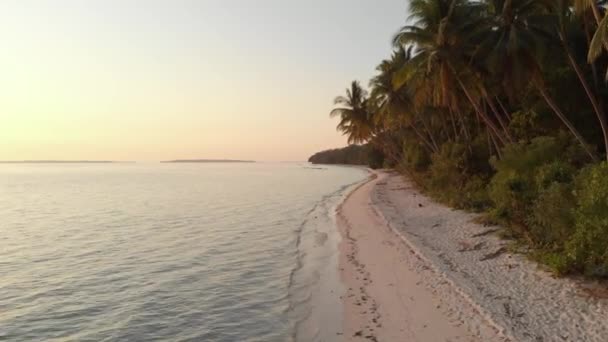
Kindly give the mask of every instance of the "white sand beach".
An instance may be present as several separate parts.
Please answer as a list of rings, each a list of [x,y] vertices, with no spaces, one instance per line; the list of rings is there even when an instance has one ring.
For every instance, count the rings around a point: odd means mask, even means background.
[[[344,313],[343,334],[346,341],[602,341],[608,336],[608,300],[601,298],[601,289],[593,284],[570,279],[558,279],[521,255],[510,254],[506,247],[508,242],[497,238],[494,233],[500,227],[488,227],[472,222],[477,216],[440,205],[421,194],[402,176],[393,172],[374,171],[371,179],[350,194],[338,211],[338,223],[343,239],[340,246],[340,271],[346,290],[343,296]]]

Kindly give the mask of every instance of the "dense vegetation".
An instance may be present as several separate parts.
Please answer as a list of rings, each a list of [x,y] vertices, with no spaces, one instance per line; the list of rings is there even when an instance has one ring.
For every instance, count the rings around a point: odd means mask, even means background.
[[[338,129],[348,136],[349,143],[366,143],[383,152],[384,166],[396,168],[406,173],[430,195],[454,207],[486,212],[490,219],[507,227],[508,235],[534,248],[532,255],[562,274],[579,273],[602,277],[608,277],[608,165],[606,161],[608,145],[608,125],[606,120],[608,65],[608,17],[604,0],[411,0],[409,24],[401,28],[394,38],[394,54],[380,63],[367,91],[354,81],[344,96],[337,97],[331,116],[340,118]]]
[[[331,164],[354,165],[366,165],[375,168],[383,167],[384,161],[384,156],[381,150],[374,148],[368,144],[363,145],[350,145],[346,147],[337,149],[333,149],[319,152],[310,157],[308,161],[314,164]]]

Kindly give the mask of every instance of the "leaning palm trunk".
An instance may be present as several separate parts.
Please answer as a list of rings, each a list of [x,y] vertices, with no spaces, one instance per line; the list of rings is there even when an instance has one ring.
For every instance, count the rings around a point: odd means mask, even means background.
[[[468,128],[467,129],[467,124],[461,111],[460,108],[456,107],[456,114],[461,124],[462,131],[464,135],[466,140],[469,141],[471,140],[471,135]]]
[[[559,108],[544,86],[540,81],[535,81],[534,84],[544,99],[545,101],[558,117],[567,127],[570,131],[575,137],[581,145],[585,151],[591,158],[593,161],[597,161],[597,158],[594,153],[590,150],[588,145],[583,137],[567,118]]]
[[[497,142],[493,135],[490,131],[486,130],[487,135],[488,139],[488,143],[490,154],[491,156],[492,152],[492,145],[496,151],[496,152],[498,159],[502,159],[502,155],[500,147]]]
[[[490,108],[496,117],[500,125],[504,132],[506,138],[509,142],[513,142],[513,140],[509,132],[508,127],[508,126],[504,121],[501,116],[501,115],[492,101],[491,98],[487,98],[486,101],[488,104]]]
[[[384,152],[384,153],[393,164],[395,165],[400,161],[400,157],[398,152],[395,152],[393,148],[392,149],[392,144],[389,140],[389,142],[381,143],[376,144],[377,148]]]
[[[496,96],[496,100],[500,107],[503,113],[508,120],[511,121],[512,119],[509,113],[506,108],[502,102],[499,98],[500,97]]]
[[[565,51],[570,63],[573,68],[589,99],[593,107],[600,124],[604,140],[604,145],[607,161],[608,159],[608,124],[606,120],[605,114],[599,105],[596,98],[591,89],[578,65],[576,61],[572,55],[567,43],[566,38],[563,32],[559,32],[559,36]]]
[[[457,80],[465,95],[471,104],[478,115],[496,136],[502,144],[507,144],[506,140],[500,133],[498,129],[488,116],[480,109],[478,104],[477,104],[460,78],[453,69],[453,71]]]
[[[451,108],[448,108],[448,111],[450,115],[450,119],[449,120],[451,124],[451,126],[453,130],[454,135],[454,139],[458,141],[459,137],[458,131],[456,127],[456,119],[453,112]]]
[[[435,138],[432,133],[432,131],[427,124],[424,119],[421,118],[421,121],[423,125],[423,127],[430,138],[431,141],[436,151],[439,151],[439,148]]]
[[[425,138],[423,134],[418,129],[414,123],[413,122],[410,126],[415,134],[416,134],[423,143],[425,147],[429,150],[430,153],[438,152],[435,148],[430,142],[429,140]]]

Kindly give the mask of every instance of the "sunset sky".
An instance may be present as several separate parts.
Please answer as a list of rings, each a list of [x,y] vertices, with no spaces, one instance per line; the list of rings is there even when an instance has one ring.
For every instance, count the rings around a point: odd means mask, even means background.
[[[334,96],[342,93],[354,77],[366,84],[378,63],[391,53],[390,39],[406,19],[406,0],[311,0],[307,1],[267,0],[7,0],[0,3],[0,160],[49,159],[159,160],[181,158],[223,158],[269,160],[304,160],[315,151],[346,145],[345,139],[335,129],[336,122],[328,118]]]

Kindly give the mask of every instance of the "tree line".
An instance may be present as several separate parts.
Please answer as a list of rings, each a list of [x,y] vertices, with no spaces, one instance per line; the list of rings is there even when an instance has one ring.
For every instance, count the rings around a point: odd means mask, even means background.
[[[433,197],[455,207],[486,212],[487,219],[507,227],[505,234],[532,247],[531,255],[561,274],[580,273],[603,277],[608,275],[608,124],[606,116],[608,101],[608,20],[605,0],[410,0],[408,22],[393,38],[394,50],[391,56],[379,63],[367,89],[354,80],[343,96],[338,96],[330,116],[339,118],[337,129],[346,135],[350,144],[367,144],[383,154],[383,164],[406,173]]]

